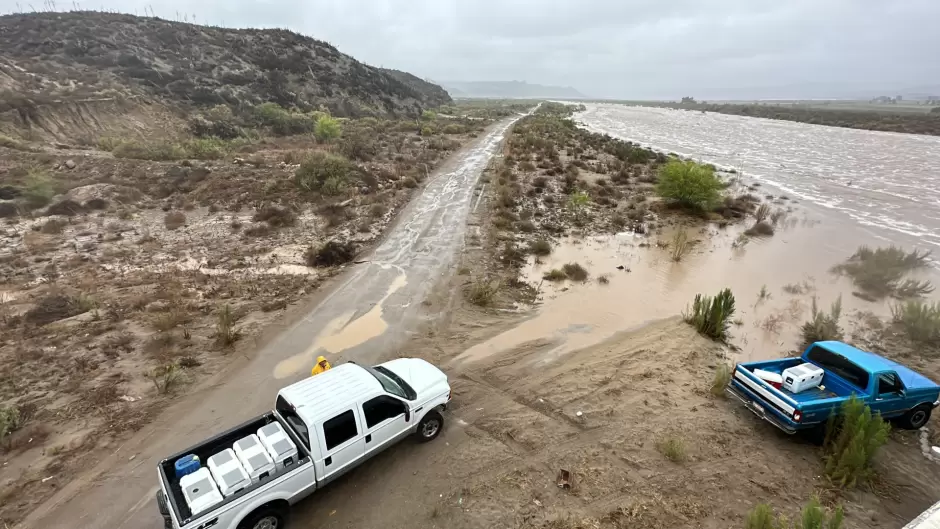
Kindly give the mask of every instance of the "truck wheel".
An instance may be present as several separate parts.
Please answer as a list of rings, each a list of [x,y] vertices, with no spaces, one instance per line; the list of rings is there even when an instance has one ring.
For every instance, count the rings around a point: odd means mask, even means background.
[[[238,525],[238,529],[285,529],[287,525],[287,513],[283,510],[272,507],[262,507],[247,517]]]
[[[418,424],[417,431],[418,440],[421,442],[427,442],[436,438],[440,433],[444,421],[442,416],[438,411],[434,410],[427,413]]]
[[[163,490],[157,490],[156,496],[158,508],[164,521],[164,529],[173,529],[172,525],[172,520],[169,513],[169,507],[167,504],[166,499],[162,491]]]
[[[919,429],[927,423],[930,417],[932,409],[926,405],[922,405],[912,409],[902,416],[899,422],[902,428],[913,430]]]

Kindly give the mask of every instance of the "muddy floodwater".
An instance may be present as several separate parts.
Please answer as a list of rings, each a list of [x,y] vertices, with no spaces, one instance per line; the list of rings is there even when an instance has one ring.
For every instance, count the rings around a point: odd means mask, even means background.
[[[637,142],[658,149],[733,168],[794,198],[817,205],[830,213],[850,219],[860,226],[873,228],[872,237],[903,244],[940,249],[940,137],[840,128],[777,120],[678,110],[617,105],[590,105],[575,118],[588,129]]]
[[[694,249],[677,263],[668,249],[656,246],[671,241],[677,227],[668,227],[646,237],[623,232],[615,235],[563,239],[548,257],[530,261],[523,271],[526,281],[539,286],[542,303],[534,315],[515,328],[469,349],[459,360],[468,361],[484,358],[537,339],[546,343],[541,361],[551,361],[565,354],[686,309],[697,293],[713,294],[729,286],[738,300],[731,341],[741,349],[741,359],[771,358],[798,348],[800,326],[809,318],[814,295],[824,309],[841,296],[843,307],[842,324],[849,336],[861,315],[871,313],[882,319],[890,317],[891,300],[872,302],[855,297],[852,282],[829,271],[863,244],[874,246],[891,244],[940,251],[940,138],[835,128],[736,116],[612,105],[589,105],[577,118],[586,128],[738,170],[743,185],[760,184],[751,192],[790,213],[779,223],[774,237],[750,239],[743,245],[737,236],[754,220],[723,229],[713,226],[686,230]],[[543,281],[545,272],[571,262],[583,264],[592,275],[585,283]],[[940,282],[936,266],[916,276]]]

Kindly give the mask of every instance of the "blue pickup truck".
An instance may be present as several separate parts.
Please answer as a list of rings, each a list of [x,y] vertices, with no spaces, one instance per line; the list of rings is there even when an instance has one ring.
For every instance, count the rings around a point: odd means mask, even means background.
[[[917,372],[873,353],[867,352],[838,341],[825,341],[811,344],[800,357],[737,364],[726,392],[743,402],[752,412],[789,434],[818,427],[825,424],[832,413],[838,413],[843,402],[854,395],[883,417],[895,419],[897,424],[906,429],[918,429],[926,424],[934,408],[940,404],[940,386]],[[754,370],[760,370],[781,374],[784,370],[807,362],[824,370],[821,386],[795,393],[782,388],[778,388],[755,375]]]

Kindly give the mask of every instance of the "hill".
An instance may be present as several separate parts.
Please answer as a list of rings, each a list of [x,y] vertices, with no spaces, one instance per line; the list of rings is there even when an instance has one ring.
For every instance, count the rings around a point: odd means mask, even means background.
[[[353,117],[369,115],[415,116],[425,108],[450,102],[450,97],[440,88],[409,74],[372,67],[338,51],[334,46],[297,33],[276,29],[229,29],[174,22],[157,18],[97,12],[52,13],[0,15],[0,112],[18,111],[24,117],[40,105],[136,98],[179,105],[205,106],[226,103],[232,106],[270,102],[303,110],[326,108],[335,116]]]
[[[522,81],[445,81],[440,84],[452,95],[456,97],[495,98],[540,99],[588,99],[585,95],[571,87],[563,87],[533,84]]]

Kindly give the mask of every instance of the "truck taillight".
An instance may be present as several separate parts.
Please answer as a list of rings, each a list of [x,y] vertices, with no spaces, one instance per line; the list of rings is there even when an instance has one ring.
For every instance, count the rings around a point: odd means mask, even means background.
[[[793,417],[793,418],[795,422],[800,422],[802,417],[802,413],[798,410],[794,412]]]

